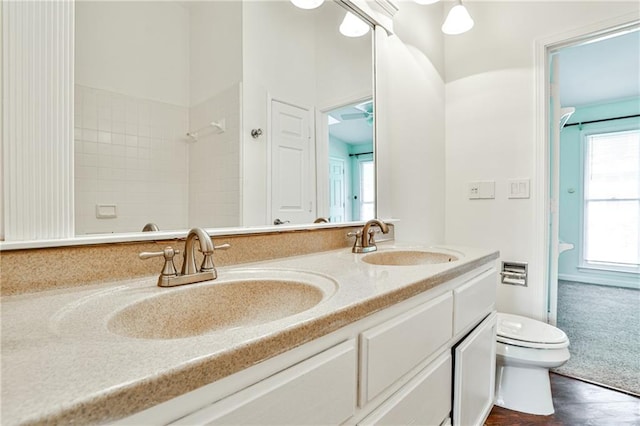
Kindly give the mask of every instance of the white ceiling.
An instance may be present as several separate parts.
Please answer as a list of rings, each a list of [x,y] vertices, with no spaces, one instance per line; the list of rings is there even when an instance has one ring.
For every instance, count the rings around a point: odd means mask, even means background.
[[[372,142],[373,138],[373,127],[370,120],[365,118],[345,119],[342,115],[353,114],[362,114],[364,111],[353,106],[348,106],[333,110],[328,114],[340,122],[329,126],[329,134],[349,144],[359,144]]]
[[[636,31],[599,41],[563,49],[558,54],[560,61],[560,101],[562,106],[578,106],[611,101],[640,96],[640,31]]]

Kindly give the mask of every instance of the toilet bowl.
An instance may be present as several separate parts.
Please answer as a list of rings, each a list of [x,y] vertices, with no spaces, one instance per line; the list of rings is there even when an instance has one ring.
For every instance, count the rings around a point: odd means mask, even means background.
[[[570,358],[568,337],[562,330],[539,321],[524,317],[510,314],[498,313],[497,318],[496,379],[495,405],[512,410],[539,415],[549,415],[554,413],[549,376],[549,369],[561,366]]]

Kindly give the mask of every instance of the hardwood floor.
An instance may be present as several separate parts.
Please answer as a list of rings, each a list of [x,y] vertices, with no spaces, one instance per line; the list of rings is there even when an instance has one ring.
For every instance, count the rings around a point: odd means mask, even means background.
[[[559,426],[622,426],[640,425],[640,398],[563,376],[551,373],[551,383],[555,414],[548,416],[537,416],[516,412],[495,406],[485,424],[487,426],[536,426],[540,425]]]

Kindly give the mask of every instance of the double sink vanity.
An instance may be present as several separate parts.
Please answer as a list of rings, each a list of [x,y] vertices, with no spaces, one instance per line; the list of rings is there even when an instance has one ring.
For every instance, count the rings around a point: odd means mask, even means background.
[[[356,254],[349,248],[218,268],[218,279],[168,288],[158,287],[156,276],[2,297],[2,424],[58,423],[185,424],[388,424],[475,424],[483,422],[492,405],[495,355],[495,301],[497,252],[469,248],[412,246],[391,241],[379,244],[376,252]]]

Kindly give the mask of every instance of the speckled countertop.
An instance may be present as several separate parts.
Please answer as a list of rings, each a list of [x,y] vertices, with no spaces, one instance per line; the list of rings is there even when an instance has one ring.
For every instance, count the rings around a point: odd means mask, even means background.
[[[447,263],[406,266],[379,266],[363,262],[362,257],[344,249],[219,269],[219,280],[172,289],[158,288],[154,277],[1,298],[2,339],[1,418],[3,425],[27,423],[100,423],[129,415],[207,384],[338,329],[363,317],[434,287],[498,257],[496,251],[451,247],[441,247],[432,249],[459,256],[459,260]],[[114,321],[114,316],[132,304],[171,292],[193,290],[186,287],[221,285],[230,281],[257,278],[276,280],[301,280],[319,287],[322,301],[309,309],[277,320],[186,337],[170,339],[148,339],[125,336]],[[227,306],[222,314],[234,314],[237,321],[245,321],[247,315]],[[411,247],[397,243],[381,243],[380,251]],[[243,298],[260,297],[260,292],[249,292]]]

